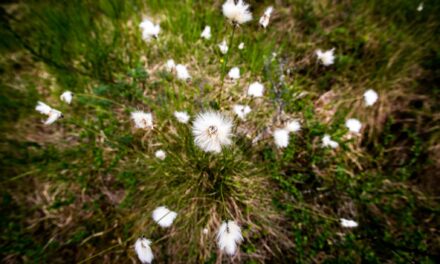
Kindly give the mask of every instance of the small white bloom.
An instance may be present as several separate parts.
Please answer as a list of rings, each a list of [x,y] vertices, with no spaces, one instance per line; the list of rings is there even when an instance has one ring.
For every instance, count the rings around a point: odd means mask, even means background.
[[[290,132],[296,132],[300,130],[301,129],[301,125],[298,120],[291,120],[293,121],[289,121],[286,126],[286,130]]]
[[[284,148],[288,146],[289,142],[289,131],[286,129],[276,129],[273,133],[274,141],[278,148]]]
[[[231,119],[217,112],[208,111],[200,114],[197,116],[193,124],[193,129],[192,131],[195,138],[195,144],[200,148],[206,152],[220,153],[223,145],[227,146],[231,144],[231,135],[232,123]]]
[[[165,64],[167,71],[171,71],[176,68],[175,61],[173,59],[169,59],[168,61],[167,59],[166,66]]]
[[[186,67],[187,66],[185,66],[181,64],[177,64],[175,68],[177,73],[177,78],[181,80],[187,80],[191,78]]]
[[[59,111],[55,109],[52,108],[46,104],[40,101],[39,101],[35,109],[36,111],[40,112],[40,113],[48,116],[48,118],[44,123],[45,125],[49,125],[53,123],[60,118],[64,117],[63,116],[63,114]]]
[[[225,40],[223,40],[218,46],[222,54],[226,54],[228,51],[228,46]]]
[[[204,228],[203,230],[203,234],[207,235],[209,232],[208,228]]]
[[[364,93],[364,98],[366,106],[371,106],[375,104],[375,103],[378,99],[378,94],[374,90],[370,89]]]
[[[424,6],[423,2],[422,2],[418,5],[417,10],[419,12],[421,12],[423,10]]]
[[[222,223],[217,234],[217,242],[219,247],[221,251],[224,251],[231,256],[234,255],[237,249],[238,244],[242,242],[243,240],[240,227],[234,222],[236,221],[228,221]]]
[[[335,59],[334,50],[335,50],[333,47],[333,49],[322,52],[322,50],[318,49],[316,52],[318,59],[324,66],[328,66],[333,64]]]
[[[338,142],[332,140],[330,136],[331,135],[325,134],[322,139],[322,146],[325,147],[330,147],[335,149],[336,148],[339,146]]]
[[[349,228],[357,227],[358,225],[358,223],[352,220],[348,220],[348,219],[341,218],[340,220],[341,226]]]
[[[271,14],[273,10],[273,7],[271,6],[267,8],[264,13],[262,17],[260,18],[259,23],[263,28],[266,28],[268,26]]]
[[[188,122],[190,118],[190,116],[186,113],[188,112],[182,112],[176,111],[175,110],[174,115],[179,122],[182,123],[188,123]]]
[[[205,26],[205,27],[201,34],[201,38],[203,38],[207,40],[209,40],[211,37],[211,30],[210,26]]]
[[[234,67],[232,68],[231,68],[228,74],[228,76],[232,79],[236,80],[240,78],[240,71],[238,67]]]
[[[240,50],[244,49],[244,44],[242,41],[238,46],[239,51]]]
[[[362,126],[361,122],[357,119],[355,119],[351,118],[353,119],[348,119],[345,124],[349,131],[355,133],[359,133],[362,127]]]
[[[153,211],[152,216],[155,222],[159,224],[162,227],[166,228],[171,226],[173,222],[177,215],[177,213],[169,210],[168,208],[164,206],[159,206],[161,207],[158,207]]]
[[[142,38],[146,41],[149,42],[153,37],[156,38],[157,38],[160,31],[160,26],[158,23],[157,25],[153,24],[154,23],[147,19],[146,19],[142,21],[139,26],[143,30],[142,34]]]
[[[155,153],[155,157],[161,160],[164,160],[166,157],[166,153],[162,150],[157,150]]]
[[[138,238],[135,243],[135,250],[138,256],[139,260],[143,263],[151,263],[154,258],[150,245],[151,243],[151,241],[143,237],[139,238]]]
[[[233,106],[233,110],[238,117],[243,120],[244,120],[247,115],[251,112],[251,108],[249,106],[245,105],[240,105],[238,104]]]
[[[73,93],[70,91],[66,91],[62,93],[60,97],[61,100],[69,104],[71,103],[73,97]]]
[[[138,128],[145,129],[149,128],[153,128],[153,118],[151,113],[146,113],[142,111],[136,111],[131,113],[131,117],[132,119],[135,123],[135,127]]]
[[[250,85],[248,89],[248,95],[251,96],[255,97],[259,97],[263,96],[264,90],[264,85],[258,82],[255,82],[251,84]]]
[[[251,20],[252,20],[252,15],[250,11],[247,9],[249,9],[249,5],[243,2],[243,0],[239,0],[235,2],[235,0],[228,0],[223,4],[222,9],[224,16],[228,18],[232,23],[241,24],[245,23]]]

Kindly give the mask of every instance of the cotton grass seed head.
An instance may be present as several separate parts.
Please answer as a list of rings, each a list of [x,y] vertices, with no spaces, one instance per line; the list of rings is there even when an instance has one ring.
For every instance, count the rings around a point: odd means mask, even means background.
[[[291,120],[293,121],[289,121],[286,125],[286,130],[290,132],[297,132],[301,129],[301,125],[299,121],[297,120]]]
[[[175,61],[173,59],[169,59],[169,61],[168,59],[165,65],[167,71],[171,71],[175,69],[176,65],[175,66]]]
[[[153,220],[157,223],[162,227],[167,228],[171,226],[174,220],[177,216],[177,213],[170,210],[166,207],[164,206],[160,206],[155,209],[152,214]]]
[[[231,144],[231,135],[232,123],[231,119],[225,116],[218,112],[207,111],[198,115],[193,123],[192,133],[195,139],[195,144],[201,149],[206,152],[220,153],[222,149],[222,146],[227,146]]]
[[[177,78],[185,81],[191,78],[190,74],[189,74],[187,69],[186,66],[185,66],[181,64],[177,64],[175,68],[176,70]]]
[[[145,264],[146,263],[151,263],[154,258],[150,245],[151,243],[151,241],[143,237],[139,238],[138,238],[135,243],[135,250],[140,261]]]
[[[164,160],[166,158],[166,154],[165,151],[161,150],[157,150],[155,153],[155,157],[161,160]]]
[[[323,51],[319,49],[316,52],[316,56],[317,54],[318,59],[324,66],[328,66],[333,64],[335,59],[334,50],[335,50],[334,48],[329,50],[328,50],[324,52]]]
[[[289,131],[286,129],[276,129],[273,133],[274,140],[277,147],[280,148],[284,148],[288,146],[289,142]]]
[[[358,226],[358,223],[352,220],[348,220],[348,219],[341,218],[340,221],[341,226],[344,227],[349,228],[353,228]]]
[[[145,129],[149,129],[153,128],[153,118],[151,113],[147,113],[142,111],[136,111],[131,113],[131,119],[134,121],[136,129],[137,128]]]
[[[262,17],[260,18],[259,23],[263,28],[266,28],[268,26],[270,19],[271,14],[273,10],[273,7],[271,6],[267,8],[264,13]]]
[[[175,111],[174,114],[175,118],[179,121],[177,122],[184,123],[188,123],[188,122],[190,118],[190,116],[186,113],[188,112],[183,112]]]
[[[237,67],[233,67],[233,69],[232,67],[228,73],[229,78],[233,79],[234,80],[238,80],[240,77],[240,69]]]
[[[222,54],[226,54],[228,51],[228,46],[226,40],[223,40],[218,46],[220,50],[220,51]]]
[[[211,37],[211,27],[209,26],[205,26],[205,27],[201,34],[201,38],[205,38],[203,39],[209,40]]]
[[[242,0],[235,1],[233,0],[228,0],[223,4],[222,9],[223,13],[226,18],[234,24],[238,25],[241,24],[245,23],[251,20],[252,20],[252,15],[250,11],[249,10],[249,5],[247,4]]]
[[[152,38],[157,38],[159,34],[160,30],[160,26],[159,24],[155,25],[154,23],[147,19],[145,19],[139,25],[142,30],[142,37],[145,41],[149,42]]]
[[[248,89],[248,95],[254,97],[262,97],[264,92],[264,88],[263,84],[262,84],[258,82],[251,83]]]
[[[322,139],[322,146],[325,147],[330,147],[334,149],[338,147],[339,146],[338,142],[332,140],[330,136],[331,135],[325,134]]]
[[[366,106],[371,106],[375,104],[378,99],[378,94],[374,90],[370,89],[364,93],[364,99]]]
[[[244,240],[243,239],[240,227],[237,225],[235,221],[226,221],[228,222],[223,222],[220,227],[217,234],[217,240],[218,246],[220,250],[226,252],[227,254],[232,256],[236,253],[238,246],[238,244],[242,242]]]
[[[40,113],[48,116],[47,120],[44,122],[42,122],[46,125],[49,125],[53,123],[58,120],[58,119],[63,117],[63,114],[59,111],[55,109],[40,101],[39,101],[35,109],[36,111],[40,112]]]
[[[240,50],[244,49],[244,44],[242,41],[238,46],[239,51]]]
[[[60,97],[61,100],[69,104],[72,102],[73,97],[73,93],[70,91],[66,91],[62,93]]]
[[[241,119],[244,120],[247,115],[251,112],[251,108],[249,106],[245,105],[244,105],[236,104],[238,105],[234,105],[233,108],[234,113]]]
[[[349,131],[355,133],[359,133],[362,127],[362,126],[361,122],[357,119],[351,118],[352,119],[348,119],[345,124]]]

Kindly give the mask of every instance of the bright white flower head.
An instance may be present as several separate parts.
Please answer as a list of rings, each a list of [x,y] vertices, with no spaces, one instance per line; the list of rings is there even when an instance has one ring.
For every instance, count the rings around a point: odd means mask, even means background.
[[[60,97],[61,100],[69,104],[71,103],[73,97],[73,93],[70,91],[66,91],[62,93]]]
[[[157,150],[155,153],[155,157],[161,160],[164,160],[166,157],[166,153],[162,150]]]
[[[63,116],[63,114],[59,111],[55,109],[52,108],[46,104],[40,101],[39,101],[35,109],[36,111],[40,112],[40,113],[48,116],[48,118],[44,123],[45,125],[49,125],[53,123],[60,118],[64,117]]]
[[[345,124],[349,131],[355,133],[359,133],[362,127],[362,126],[361,122],[357,119],[351,118],[353,119],[348,119]]]
[[[323,52],[319,48],[316,52],[318,59],[324,66],[328,66],[333,64],[335,59],[334,50],[335,50],[334,48]]]
[[[239,243],[241,243],[243,240],[240,227],[234,222],[236,221],[228,221],[222,223],[217,234],[217,242],[219,247],[221,251],[224,251],[231,256],[235,254]]]
[[[208,228],[204,228],[202,232],[203,232],[203,234],[207,235],[209,232]]]
[[[201,34],[201,38],[203,38],[207,40],[209,40],[211,37],[211,30],[210,26],[205,26],[205,27]]]
[[[228,51],[228,46],[225,40],[224,40],[219,44],[218,45],[218,46],[222,54],[226,54]]]
[[[139,260],[143,263],[151,263],[154,258],[150,245],[151,243],[151,241],[143,237],[139,238],[138,238],[135,243],[135,250],[138,256]]]
[[[139,25],[143,32],[142,33],[142,37],[145,41],[149,42],[152,38],[157,38],[159,34],[160,30],[160,26],[158,23],[157,25],[153,24],[154,23],[147,19],[145,19]]]
[[[186,113],[188,112],[182,112],[176,111],[175,110],[174,115],[179,122],[182,123],[188,123],[188,122],[190,118],[190,116]]]
[[[244,49],[244,44],[242,41],[238,46],[239,51],[240,50]]]
[[[264,90],[264,85],[258,82],[255,82],[251,84],[250,85],[248,89],[248,95],[251,96],[255,97],[259,97],[263,96]]]
[[[339,146],[338,142],[332,140],[330,136],[331,135],[325,134],[322,139],[322,146],[325,147],[330,147],[334,149],[338,147]]]
[[[242,24],[252,20],[252,15],[250,11],[249,10],[249,5],[243,2],[243,0],[238,0],[235,4],[235,0],[228,0],[223,4],[222,9],[224,16],[228,18],[232,23],[237,24]]]
[[[171,71],[176,68],[175,61],[173,59],[169,59],[168,61],[167,59],[166,66],[165,64],[167,71]]]
[[[152,214],[153,220],[157,223],[162,227],[166,228],[171,226],[173,222],[177,215],[177,213],[169,210],[168,208],[164,206],[160,206],[155,209]]]
[[[206,152],[220,153],[223,145],[226,146],[231,144],[231,135],[232,123],[231,119],[217,112],[208,111],[198,115],[193,123],[193,129],[192,131],[195,138],[195,144],[200,148]]]
[[[244,120],[247,115],[251,112],[251,108],[249,106],[245,105],[240,105],[238,104],[233,106],[233,110],[238,117],[243,120]]]
[[[301,129],[301,125],[298,120],[291,120],[293,121],[289,121],[286,126],[286,130],[290,132],[296,132],[300,130]]]
[[[181,80],[187,80],[191,78],[186,67],[187,66],[185,66],[181,64],[177,64],[175,68],[177,73],[177,78]]]
[[[135,124],[135,127],[138,128],[144,129],[153,128],[153,118],[151,113],[146,113],[142,111],[136,111],[131,113],[131,117]]]
[[[419,12],[421,12],[423,10],[424,6],[423,2],[422,2],[418,5],[417,10]]]
[[[375,103],[378,99],[378,94],[374,90],[370,89],[364,93],[364,99],[366,106],[371,106],[375,104]]]
[[[260,18],[259,23],[263,28],[266,28],[268,26],[271,14],[273,10],[273,7],[271,6],[267,8],[264,13],[262,17]]]
[[[341,218],[340,221],[342,227],[351,228],[357,227],[358,225],[358,223],[352,220],[348,220],[348,219]]]
[[[273,133],[274,141],[278,148],[284,148],[288,146],[289,142],[289,131],[286,129],[276,129]]]
[[[240,71],[238,67],[233,67],[233,69],[232,67],[228,73],[228,76],[232,79],[236,80],[240,78]]]

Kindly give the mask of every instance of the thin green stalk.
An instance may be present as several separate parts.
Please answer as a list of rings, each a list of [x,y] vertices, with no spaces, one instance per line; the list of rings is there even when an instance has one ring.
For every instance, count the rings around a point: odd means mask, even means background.
[[[234,23],[233,28],[229,41],[229,47],[224,59],[222,67],[222,70],[221,75],[222,73],[221,80],[221,84],[219,96],[219,104],[222,98],[222,95],[224,83],[224,81],[226,74],[227,65],[229,57],[230,52],[233,47],[233,43],[235,32],[237,26]]]

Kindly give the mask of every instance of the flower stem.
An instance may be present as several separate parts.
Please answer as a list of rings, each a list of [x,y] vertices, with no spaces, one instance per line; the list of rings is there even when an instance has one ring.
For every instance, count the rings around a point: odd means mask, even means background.
[[[229,47],[227,52],[224,58],[222,67],[221,78],[221,84],[219,96],[219,105],[222,98],[223,87],[224,85],[224,81],[226,74],[227,65],[229,57],[230,52],[233,47],[233,43],[235,32],[237,26],[234,24],[233,23],[233,28],[229,41]]]

